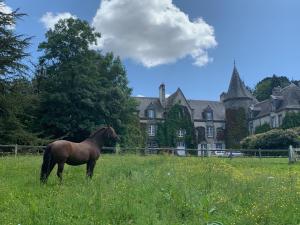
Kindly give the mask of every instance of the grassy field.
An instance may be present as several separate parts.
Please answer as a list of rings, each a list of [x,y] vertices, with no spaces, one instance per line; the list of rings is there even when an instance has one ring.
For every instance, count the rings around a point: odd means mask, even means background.
[[[104,156],[97,163],[93,180],[89,181],[85,179],[85,166],[65,168],[63,184],[61,186],[53,172],[47,185],[41,186],[39,182],[39,173],[42,156],[21,156],[16,158],[12,157],[0,158],[0,225],[19,224],[23,225],[34,224],[38,225],[47,224],[59,225],[64,224],[103,224],[107,225],[128,224],[183,225],[212,224],[269,225],[300,224],[300,164],[289,166],[286,159],[249,159],[187,158],[156,156],[143,157],[139,156]]]

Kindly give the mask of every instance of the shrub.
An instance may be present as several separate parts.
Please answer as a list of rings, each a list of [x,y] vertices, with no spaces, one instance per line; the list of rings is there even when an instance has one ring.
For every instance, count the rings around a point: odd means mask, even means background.
[[[298,129],[287,129],[289,130],[276,129],[260,134],[249,136],[242,140],[241,143],[242,148],[247,149],[270,149],[274,150],[279,149],[287,149],[291,145],[295,147],[299,147],[300,145],[300,139],[299,135],[300,133],[300,128],[296,128]],[[279,153],[269,154],[267,155],[282,155],[284,154],[278,152]]]
[[[264,124],[255,128],[255,134],[265,133],[266,132],[271,130],[271,128],[269,124],[267,123]]]

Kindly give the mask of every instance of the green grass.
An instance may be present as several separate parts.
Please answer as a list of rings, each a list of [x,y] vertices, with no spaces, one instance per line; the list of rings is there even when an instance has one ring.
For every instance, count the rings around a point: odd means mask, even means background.
[[[116,225],[121,224],[185,225],[210,224],[217,222],[228,225],[238,224],[243,225],[269,225],[300,224],[300,183],[298,178],[300,173],[300,164],[289,166],[286,159],[240,159],[236,158],[232,160],[216,158],[184,158],[161,156],[152,156],[146,157],[130,156],[104,156],[97,163],[93,180],[88,182],[85,178],[85,166],[75,167],[65,166],[63,185],[60,185],[56,176],[56,168],[52,173],[47,185],[41,186],[39,182],[39,173],[42,156],[32,156],[6,157],[0,158],[0,225],[19,224],[25,225],[32,224],[40,225],[45,224],[81,224],[85,225],[92,224]]]

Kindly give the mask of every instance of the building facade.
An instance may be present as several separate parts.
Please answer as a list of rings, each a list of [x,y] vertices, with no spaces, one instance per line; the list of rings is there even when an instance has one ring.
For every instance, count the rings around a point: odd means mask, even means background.
[[[228,91],[221,94],[220,101],[194,100],[190,100],[186,98],[179,87],[171,96],[166,97],[165,90],[165,85],[161,84],[159,88],[159,97],[134,97],[138,103],[137,109],[141,124],[146,127],[148,136],[146,144],[150,147],[158,147],[157,132],[158,127],[157,124],[164,121],[169,110],[176,104],[178,104],[186,108],[189,113],[195,128],[198,149],[208,149],[221,150],[226,148],[224,134],[226,126],[226,109],[236,109],[241,108],[245,109],[250,134],[253,134],[258,126],[268,123],[273,128],[280,126],[286,113],[290,111],[300,112],[300,87],[293,84],[283,89],[279,87],[274,89],[270,99],[259,103],[256,98],[251,93],[241,79],[235,64],[234,67]],[[186,144],[181,142],[177,144],[178,149],[184,149]],[[185,131],[180,129],[177,134],[183,136]]]

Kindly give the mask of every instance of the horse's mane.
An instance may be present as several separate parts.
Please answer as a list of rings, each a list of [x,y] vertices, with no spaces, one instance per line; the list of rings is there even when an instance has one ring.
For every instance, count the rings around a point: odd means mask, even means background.
[[[89,137],[89,138],[93,138],[100,132],[108,128],[104,126],[102,127],[101,127],[92,133]]]

